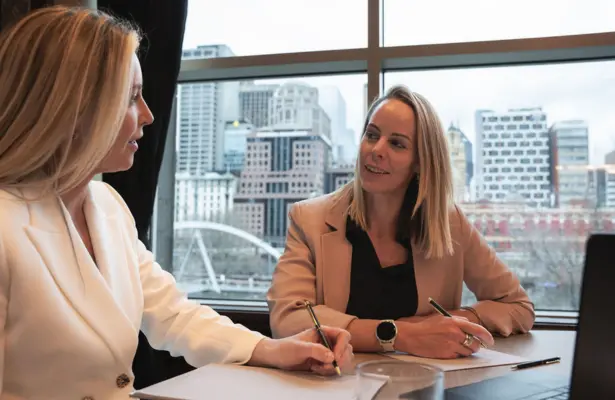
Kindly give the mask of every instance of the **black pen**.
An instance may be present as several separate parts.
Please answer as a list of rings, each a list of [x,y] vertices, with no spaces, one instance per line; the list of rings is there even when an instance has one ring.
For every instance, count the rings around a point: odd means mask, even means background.
[[[523,363],[517,365],[512,368],[518,370],[525,369],[540,366],[548,365],[561,362],[560,361],[560,357],[555,357],[551,358]]]
[[[449,313],[442,307],[433,299],[429,296],[429,302],[432,307],[439,313],[444,316],[452,318],[452,315]],[[481,347],[485,348],[487,347],[481,339],[474,335],[469,335],[474,339],[478,341]]]
[[[303,301],[312,319],[316,329],[323,343],[329,350],[333,351],[324,333],[321,329],[321,326],[312,308],[311,303],[307,300]],[[341,371],[338,365],[336,360],[334,358],[332,364],[338,376],[341,376]]]

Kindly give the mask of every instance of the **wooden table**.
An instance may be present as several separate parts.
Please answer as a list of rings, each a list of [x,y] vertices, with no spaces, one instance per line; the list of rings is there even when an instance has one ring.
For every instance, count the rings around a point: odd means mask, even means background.
[[[536,331],[526,335],[519,335],[508,338],[498,338],[493,349],[499,351],[524,357],[530,359],[541,359],[556,356],[561,357],[561,363],[543,367],[553,373],[566,375],[570,374],[573,358],[573,351],[575,342],[575,332],[567,331]],[[195,377],[194,372],[192,372],[157,385],[156,395],[152,397],[152,391],[144,398],[154,398],[158,399],[171,398],[187,398],[178,394],[186,392],[186,387],[190,393],[199,393],[195,396],[190,394],[189,398],[201,398],[203,388],[200,380]],[[445,372],[445,386],[448,388],[478,382],[490,378],[503,375],[511,371],[511,366],[503,366]],[[372,360],[385,359],[384,355],[363,353],[355,355],[355,364]],[[270,389],[275,392],[275,387]]]
[[[576,333],[572,331],[548,331],[534,331],[528,334],[512,336],[508,338],[497,338],[493,350],[524,357],[533,360],[558,356],[562,358],[560,363],[544,367],[551,373],[566,375],[571,374]],[[511,366],[502,366],[458,371],[450,371],[445,373],[445,388],[460,386],[477,382],[511,372]],[[367,361],[382,359],[384,355],[360,353],[355,355],[355,364]]]

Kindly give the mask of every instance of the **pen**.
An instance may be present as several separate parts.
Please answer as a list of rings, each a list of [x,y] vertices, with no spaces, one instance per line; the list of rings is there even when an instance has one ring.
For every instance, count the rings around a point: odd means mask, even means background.
[[[325,335],[321,329],[321,326],[312,308],[311,303],[307,300],[303,301],[312,319],[316,329],[323,343],[329,350],[333,351]],[[341,376],[341,371],[338,365],[336,360],[334,359],[332,363],[335,370],[338,376]]]
[[[429,302],[432,307],[439,313],[443,316],[452,318],[452,315],[449,313],[442,307],[433,299],[429,296]],[[473,335],[471,335],[473,339],[477,340],[482,348],[486,348],[487,347],[481,339]]]
[[[515,366],[512,368],[518,370],[530,368],[538,366],[542,366],[560,362],[560,357],[554,357],[552,358],[522,363]]]

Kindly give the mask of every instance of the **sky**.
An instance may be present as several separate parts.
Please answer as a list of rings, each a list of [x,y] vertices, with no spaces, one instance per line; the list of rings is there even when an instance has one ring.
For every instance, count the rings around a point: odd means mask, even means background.
[[[591,164],[603,164],[605,153],[615,149],[615,61],[585,63],[385,73],[384,88],[394,84],[403,84],[427,97],[436,106],[445,127],[454,121],[475,144],[474,114],[477,109],[505,110],[509,108],[541,107],[546,111],[549,124],[566,119],[583,119],[589,123]],[[615,31],[615,0],[522,0],[511,1],[475,0],[384,0],[383,44],[389,46],[522,38]],[[367,43],[367,0],[228,0],[213,2],[201,0],[190,0],[184,44],[184,49],[209,44],[227,44],[236,55],[247,55],[365,47]],[[358,74],[261,81],[282,83],[294,80],[318,87],[333,86],[338,88],[346,102],[348,127],[359,133],[364,118],[364,87],[367,74]]]

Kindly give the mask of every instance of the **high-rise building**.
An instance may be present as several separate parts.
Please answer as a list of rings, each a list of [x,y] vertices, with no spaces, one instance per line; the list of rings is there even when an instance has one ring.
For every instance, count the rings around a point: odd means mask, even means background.
[[[211,171],[223,169],[224,131],[224,121],[235,120],[239,118],[238,82],[224,82],[191,83],[179,85],[177,97],[178,112],[177,121],[178,130],[177,141],[177,172],[186,172],[193,175],[201,175]],[[225,57],[232,56],[232,51],[226,45],[213,45],[211,46],[200,46],[195,49],[188,49],[183,51],[183,59],[195,59]]]
[[[236,120],[234,121],[228,121],[225,123],[224,134],[224,169],[235,174],[239,175],[243,169],[247,144],[247,136],[255,131],[255,127],[244,120]]]
[[[326,172],[325,179],[325,193],[330,193],[335,191],[339,189],[345,185],[353,179],[355,170],[355,164],[340,164],[338,165],[329,167]]]
[[[270,126],[260,129],[248,136],[245,163],[240,179],[239,189],[235,199],[235,214],[245,229],[269,242],[275,247],[283,247],[285,243],[289,206],[298,201],[325,193],[325,171],[331,151],[330,126],[329,119],[318,103],[318,91],[310,86],[294,84],[286,84],[278,88],[270,102]]]
[[[269,125],[269,103],[279,85],[275,84],[256,84],[251,81],[246,81],[241,83],[240,88],[239,95],[240,117],[247,122],[252,124],[255,128],[261,128]]]
[[[283,247],[285,240],[289,207],[297,201],[324,194],[325,190],[325,169],[330,148],[330,140],[317,132],[304,130],[264,128],[249,136],[244,169],[241,175],[238,193],[235,197],[235,214],[245,230],[269,242],[275,247]]]
[[[474,168],[472,150],[472,144],[467,138],[465,134],[457,127],[452,124],[448,127],[447,136],[453,172],[453,185],[455,202],[464,202],[470,200],[470,187],[473,176]]]
[[[547,115],[541,108],[529,108],[525,109],[512,109],[505,112],[498,112],[487,110],[478,110],[475,115],[477,148],[476,157],[476,173],[478,197],[489,201],[504,202],[508,199],[522,197],[527,205],[534,207],[551,207],[553,203],[552,198],[552,167],[550,145],[550,137],[547,127]]]
[[[319,104],[319,94],[318,89],[308,85],[293,83],[286,83],[277,88],[269,104],[269,127],[284,130],[306,130],[316,132],[331,141],[331,122],[329,117]]]
[[[605,155],[605,165],[599,168],[592,168],[589,172],[589,183],[590,189],[594,194],[595,192],[596,200],[595,206],[599,208],[615,208],[615,150]]]
[[[615,150],[613,150],[605,155],[605,164],[615,166]]]
[[[583,204],[594,201],[595,193],[590,192],[588,176],[589,157],[588,126],[586,122],[581,120],[569,120],[554,123],[550,129],[551,151],[554,169],[554,186],[556,203],[560,206]]]
[[[337,164],[342,164],[351,162],[355,159],[357,150],[356,144],[354,138],[354,131],[347,128],[347,122],[346,103],[338,88],[333,86],[327,86],[318,88],[319,96],[319,104],[330,118],[331,126],[331,139],[333,148],[332,157],[332,161]]]
[[[175,222],[208,220],[211,221],[223,221],[226,216],[232,211],[234,197],[237,187],[237,177],[229,173],[224,173],[210,172],[197,176],[185,172],[176,174]]]

